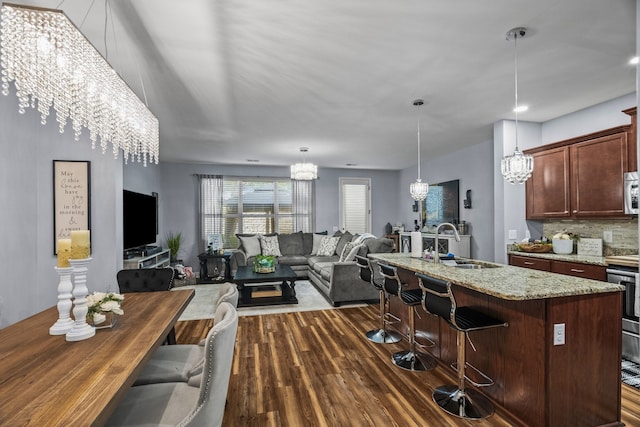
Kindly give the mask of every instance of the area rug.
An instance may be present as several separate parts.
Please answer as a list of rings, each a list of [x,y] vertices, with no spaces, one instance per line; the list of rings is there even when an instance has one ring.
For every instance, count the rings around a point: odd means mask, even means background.
[[[298,304],[289,304],[265,306],[253,307],[242,307],[238,309],[239,316],[246,316],[320,310],[332,309],[334,308],[309,281],[305,280],[296,281],[295,289]],[[214,305],[220,295],[220,291],[222,284],[202,284],[200,285],[191,285],[175,288],[172,290],[185,289],[194,289],[196,294],[179,319],[181,321],[207,319],[213,318],[213,314],[215,309]],[[364,303],[357,302],[353,304],[343,304],[339,307],[354,307],[367,305]]]
[[[621,367],[622,377],[622,382],[630,386],[640,389],[640,364],[627,360],[623,359]]]

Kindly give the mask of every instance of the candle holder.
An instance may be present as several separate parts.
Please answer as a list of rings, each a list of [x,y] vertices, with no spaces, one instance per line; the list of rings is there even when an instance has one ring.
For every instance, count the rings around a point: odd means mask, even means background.
[[[88,289],[86,285],[87,277],[88,265],[93,258],[90,257],[85,259],[70,259],[69,261],[73,269],[74,281],[73,293],[74,301],[73,313],[75,322],[71,329],[66,333],[66,341],[78,341],[90,338],[95,335],[95,328],[89,325],[86,320],[88,309],[87,301]]]
[[[73,286],[71,278],[73,271],[73,267],[53,267],[59,276],[58,293],[58,301],[57,306],[59,317],[57,321],[50,327],[49,332],[50,335],[63,335],[70,331],[75,322],[73,320],[70,316],[70,313],[72,305],[72,292]]]

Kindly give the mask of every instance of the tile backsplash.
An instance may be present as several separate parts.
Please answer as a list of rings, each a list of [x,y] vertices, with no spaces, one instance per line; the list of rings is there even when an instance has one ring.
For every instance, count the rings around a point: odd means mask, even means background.
[[[578,234],[582,237],[589,238],[598,238],[602,239],[605,231],[611,231],[613,239],[612,243],[607,243],[603,241],[603,256],[616,255],[629,255],[638,253],[638,221],[636,217],[635,219],[587,220],[560,220],[546,221],[542,223],[542,235],[549,237],[564,230]],[[536,236],[532,230],[532,235]]]

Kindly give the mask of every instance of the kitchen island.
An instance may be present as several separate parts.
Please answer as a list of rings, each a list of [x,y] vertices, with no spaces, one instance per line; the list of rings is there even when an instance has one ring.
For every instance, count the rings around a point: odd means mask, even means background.
[[[508,326],[469,333],[477,352],[467,343],[467,361],[494,380],[495,385],[477,389],[495,403],[498,411],[518,424],[532,426],[581,426],[620,425],[621,407],[621,379],[620,375],[621,345],[622,287],[615,284],[511,266],[470,261],[481,268],[459,268],[395,253],[391,254],[370,254],[371,258],[398,267],[399,277],[411,288],[417,288],[417,272],[450,281],[458,306],[469,306],[508,322]],[[457,355],[455,331],[440,319],[418,308],[416,322],[418,341],[424,336],[436,343],[429,351],[440,361],[438,369],[449,370]],[[406,337],[408,329],[408,309],[398,298],[391,297],[391,312],[403,320],[393,326]],[[565,325],[564,344],[554,345],[554,325]]]

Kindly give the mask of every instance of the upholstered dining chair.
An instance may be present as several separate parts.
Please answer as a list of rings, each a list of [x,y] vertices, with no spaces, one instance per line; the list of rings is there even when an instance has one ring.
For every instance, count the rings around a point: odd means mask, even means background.
[[[209,336],[206,337],[198,345],[192,344],[180,344],[160,347],[156,350],[135,381],[134,386],[157,383],[168,382],[187,382],[191,378],[201,373],[204,362],[204,348]],[[238,301],[238,291],[236,285],[229,283],[225,283],[222,288],[221,294],[216,303],[217,308],[224,302],[228,302],[235,308]],[[214,325],[220,320],[216,318],[217,309],[213,319]]]
[[[166,291],[171,289],[173,285],[175,270],[169,266],[164,268],[136,269],[126,269],[120,270],[117,274],[117,281],[120,293],[145,292],[162,291]],[[167,337],[166,343],[172,345],[176,344],[175,328],[172,328]]]
[[[134,387],[128,391],[106,424],[112,426],[168,425],[175,426],[221,426],[223,418],[232,364],[239,318],[236,311],[230,303],[222,303],[216,310],[216,322],[209,334],[205,346],[205,359],[202,374],[194,378],[187,383],[183,382],[152,384]]]

